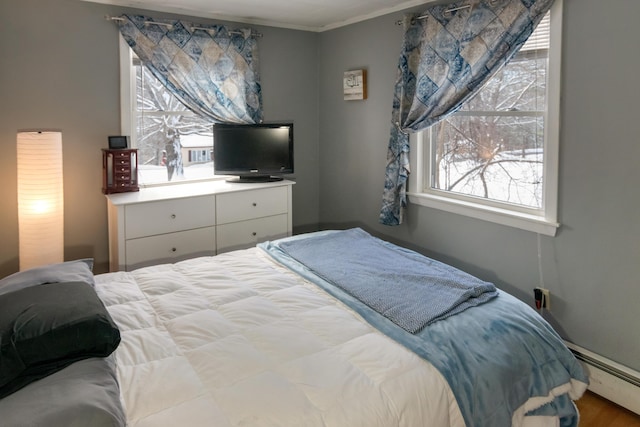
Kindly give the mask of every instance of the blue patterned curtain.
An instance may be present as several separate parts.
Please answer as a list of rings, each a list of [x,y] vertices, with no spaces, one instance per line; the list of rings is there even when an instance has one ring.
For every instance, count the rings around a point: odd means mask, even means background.
[[[262,105],[262,97],[258,66],[257,42],[249,29],[231,31],[222,25],[206,26],[196,25],[182,21],[155,21],[150,17],[122,15],[117,22],[122,36],[144,64],[160,82],[186,106],[194,112],[215,122],[246,123],[259,123],[263,120]]]
[[[402,223],[404,209],[406,205],[406,189],[409,172],[409,133],[423,130],[439,121],[449,114],[456,111],[481,88],[484,83],[500,69],[523,45],[550,8],[554,0],[474,0],[430,7],[424,13],[406,15],[403,22],[405,31],[394,93],[391,130],[388,151],[385,184],[380,222],[386,225],[397,225]]]

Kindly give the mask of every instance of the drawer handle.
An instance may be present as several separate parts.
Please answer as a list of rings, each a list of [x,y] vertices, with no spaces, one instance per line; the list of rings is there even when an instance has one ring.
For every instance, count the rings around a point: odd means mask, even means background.
[[[171,217],[171,219],[175,219],[176,218],[176,214],[172,214]]]
[[[173,252],[176,252],[177,250],[178,249],[174,247],[170,250]]]

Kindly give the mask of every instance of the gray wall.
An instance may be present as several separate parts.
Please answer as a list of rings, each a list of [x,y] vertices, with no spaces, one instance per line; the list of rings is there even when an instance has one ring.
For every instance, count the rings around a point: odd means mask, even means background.
[[[118,32],[115,23],[105,20],[105,15],[116,15],[133,10],[74,0],[1,0],[0,9],[0,142],[3,154],[0,158],[0,175],[2,202],[0,213],[0,277],[18,270],[18,247],[16,179],[16,131],[23,129],[61,129],[63,138],[65,209],[65,260],[93,256],[96,261],[96,272],[105,272],[108,267],[107,218],[105,199],[101,192],[101,148],[107,147],[107,135],[120,134]],[[317,34],[313,33],[255,26],[264,36],[259,41],[265,120],[293,120],[295,124],[295,162],[297,183],[294,187],[294,229],[314,227],[318,222],[319,211],[318,138]],[[205,19],[195,18],[195,22],[207,23]],[[164,14],[151,13],[156,18]]]
[[[552,311],[546,316],[567,340],[640,371],[640,200],[637,186],[640,181],[640,142],[635,124],[639,111],[640,88],[637,77],[640,61],[638,53],[637,20],[640,15],[640,3],[636,0],[564,0],[564,17],[559,217],[562,225],[556,237],[541,237],[544,284],[552,291]],[[378,224],[391,112],[392,92],[401,41],[401,28],[394,23],[402,14],[393,14],[320,34],[320,219],[323,227],[360,225],[377,234],[454,265],[494,283],[532,304],[532,290],[538,283],[537,238],[535,234],[423,207],[410,206],[406,225],[387,227]],[[342,101],[341,76],[344,71],[359,68],[368,69],[370,98],[364,101]]]

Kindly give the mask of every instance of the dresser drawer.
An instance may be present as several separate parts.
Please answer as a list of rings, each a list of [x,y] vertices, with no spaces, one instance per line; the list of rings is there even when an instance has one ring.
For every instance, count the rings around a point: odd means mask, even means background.
[[[131,165],[127,165],[118,165],[115,167],[114,168],[113,173],[116,174],[130,174],[131,170]]]
[[[120,153],[119,152],[114,154],[113,159],[114,167],[117,169],[122,167],[127,168],[131,167],[131,157],[129,153],[124,152]]]
[[[131,179],[131,175],[128,173],[116,173],[114,177],[116,184],[120,182],[124,182],[129,183]]]
[[[149,236],[160,234],[211,226],[215,225],[215,196],[201,196],[200,197],[182,198],[128,205],[125,209],[125,233],[127,239]]]
[[[114,158],[119,159],[130,159],[130,149],[129,151],[125,150],[112,150],[113,156]]]
[[[227,224],[217,226],[216,240],[218,253],[254,246],[258,243],[264,241],[288,236],[288,214],[282,214],[262,218]]]
[[[170,233],[154,236],[127,240],[125,244],[126,248],[126,266],[128,271],[147,265],[162,263],[175,262],[180,260],[198,256],[215,255],[215,251],[216,231],[215,227],[206,227],[199,229]]]
[[[275,187],[266,189],[242,191],[233,193],[221,194],[217,196],[217,224],[224,224],[280,214],[288,212],[288,194],[287,187]]]

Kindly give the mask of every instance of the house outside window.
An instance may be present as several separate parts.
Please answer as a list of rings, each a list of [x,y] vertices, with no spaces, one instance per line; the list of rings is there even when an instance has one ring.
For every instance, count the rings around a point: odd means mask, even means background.
[[[157,80],[146,67],[144,67],[124,40],[120,36],[121,66],[121,89],[122,133],[130,136],[131,146],[138,149],[139,173],[139,180],[142,185],[149,185],[198,180],[214,178],[212,155],[213,149],[213,123],[208,119],[200,117],[188,109]]]
[[[470,100],[457,112],[438,123],[412,137],[412,170],[408,193],[410,202],[554,236],[557,226],[557,174],[558,152],[561,2],[557,1],[553,8],[515,57],[507,64]]]
[[[211,136],[207,135],[192,134],[190,135],[183,135],[180,139],[180,143],[182,150],[182,156],[185,166],[190,166],[196,164],[200,164],[205,167],[212,162],[213,156],[213,151],[211,145]]]

